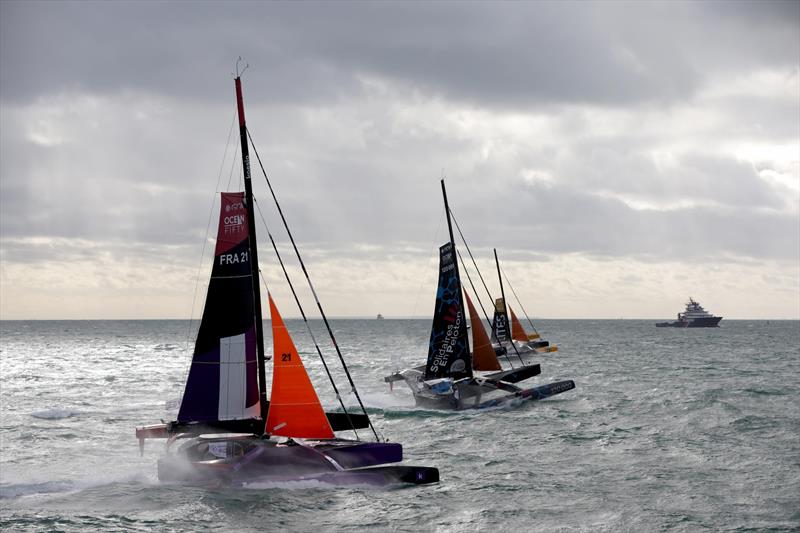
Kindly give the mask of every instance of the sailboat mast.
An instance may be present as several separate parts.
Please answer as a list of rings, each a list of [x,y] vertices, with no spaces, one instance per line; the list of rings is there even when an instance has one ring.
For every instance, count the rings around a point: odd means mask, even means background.
[[[501,292],[501,296],[503,303],[504,308],[502,314],[507,315],[505,299],[504,292],[503,282],[500,270],[498,257],[497,254],[496,249],[493,249],[497,269],[498,277],[500,285]]]
[[[261,417],[266,420],[268,406],[266,392],[266,377],[263,326],[260,290],[259,268],[254,210],[248,144],[241,82],[241,78],[237,75],[235,82],[240,133],[241,150],[245,188],[245,199],[248,218],[248,229],[250,248],[250,264],[252,281],[255,318],[257,357],[259,384],[259,398]]]
[[[441,179],[441,185],[443,196],[445,208],[448,227],[450,241],[452,246],[455,254],[455,243],[451,219],[450,213],[445,186],[444,179]],[[458,273],[458,261],[454,259],[454,266],[456,277],[460,282],[460,277]]]

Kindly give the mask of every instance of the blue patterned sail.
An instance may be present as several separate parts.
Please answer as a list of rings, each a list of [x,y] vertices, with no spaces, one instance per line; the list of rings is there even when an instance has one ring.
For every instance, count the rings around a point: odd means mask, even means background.
[[[467,335],[466,320],[461,290],[461,286],[455,262],[455,251],[451,241],[440,247],[440,272],[427,361],[425,371],[425,380],[448,377],[455,379],[472,376],[472,367]]]

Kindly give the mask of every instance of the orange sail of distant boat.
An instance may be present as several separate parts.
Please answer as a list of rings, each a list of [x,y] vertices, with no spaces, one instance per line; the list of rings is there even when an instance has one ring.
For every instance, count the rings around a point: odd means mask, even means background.
[[[512,339],[523,342],[528,342],[530,339],[529,335],[526,332],[515,314],[509,305],[509,308],[511,319]]]
[[[333,431],[289,333],[270,295],[269,301],[274,343],[273,372],[272,390],[265,432],[274,435],[290,437],[327,439],[334,437]]]
[[[471,323],[473,347],[473,370],[483,371],[502,370],[490,340],[483,326],[479,316],[465,290],[464,293],[468,307]]]

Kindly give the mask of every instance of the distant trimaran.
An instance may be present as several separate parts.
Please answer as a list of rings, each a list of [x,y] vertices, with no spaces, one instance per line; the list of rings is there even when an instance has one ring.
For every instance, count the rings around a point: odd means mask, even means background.
[[[466,297],[470,314],[473,344],[472,351],[469,346],[457,255],[445,185],[442,178],[441,185],[450,240],[439,248],[439,279],[428,353],[426,364],[397,372],[384,378],[389,384],[403,380],[410,388],[417,404],[424,407],[440,409],[478,409],[527,400],[541,399],[573,389],[575,385],[571,379],[540,386],[524,389],[514,384],[536,376],[541,372],[539,364],[528,364],[502,371],[496,352],[470,299]]]
[[[507,307],[499,260],[495,248],[494,255],[501,292],[501,297],[495,300],[492,327],[492,339],[499,354],[507,356],[517,355],[528,356],[535,354],[552,353],[558,351],[557,345],[550,345],[549,341],[543,340],[538,333],[528,334],[522,325],[511,307]],[[512,325],[509,332],[509,321]],[[510,313],[510,322],[507,314]],[[529,324],[533,326],[528,317]]]

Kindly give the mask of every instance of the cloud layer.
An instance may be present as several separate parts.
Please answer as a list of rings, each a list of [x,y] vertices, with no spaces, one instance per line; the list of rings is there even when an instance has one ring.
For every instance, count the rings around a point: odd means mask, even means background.
[[[599,293],[628,295],[635,315],[671,314],[687,295],[711,294],[732,306],[726,313],[745,317],[748,297],[733,294],[741,285],[756,287],[772,302],[756,316],[800,316],[800,6],[797,2],[717,3],[270,3],[150,3],[0,3],[0,260],[1,317],[57,317],[46,296],[87,286],[94,303],[62,315],[96,317],[105,300],[116,316],[183,316],[176,305],[125,307],[124,291],[170,295],[173,304],[191,290],[216,191],[240,187],[231,72],[238,54],[252,63],[244,77],[249,127],[298,240],[318,266],[319,284],[353,290],[353,297],[340,294],[330,302],[337,315],[415,315],[407,295],[430,263],[431,250],[445,238],[438,178],[445,173],[452,207],[474,251],[488,258],[494,246],[520,268],[519,293],[543,294],[567,263],[575,279],[597,279]],[[536,312],[545,316],[605,316],[588,293],[572,297],[553,291],[555,302]],[[647,303],[655,288],[648,283],[618,284],[617,266],[628,265],[630,279],[668,276],[673,299],[654,309]],[[126,271],[124,286],[74,281],[76,264],[95,281],[100,271]],[[255,190],[270,230],[285,242],[262,182]],[[33,307],[18,300],[35,287],[41,297]],[[371,303],[384,286],[390,295],[376,311]],[[692,277],[701,267],[717,275]],[[739,287],[721,288],[740,275]]]

